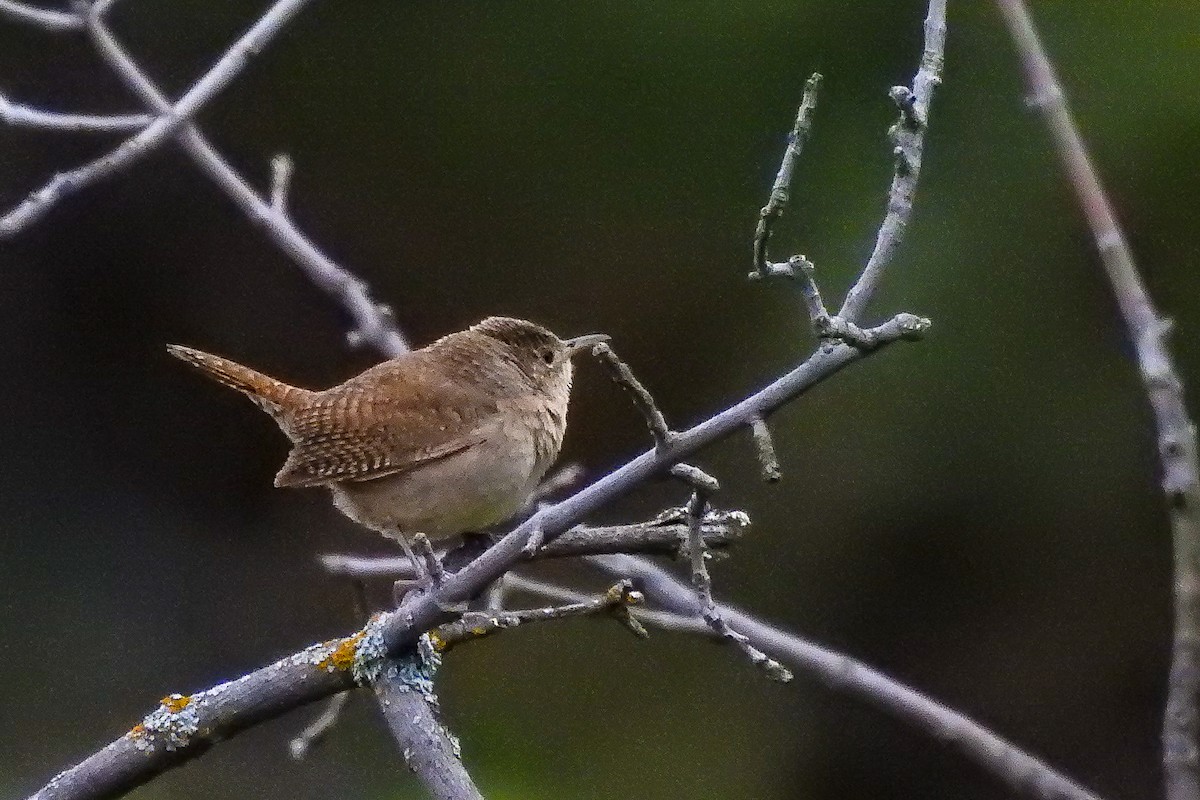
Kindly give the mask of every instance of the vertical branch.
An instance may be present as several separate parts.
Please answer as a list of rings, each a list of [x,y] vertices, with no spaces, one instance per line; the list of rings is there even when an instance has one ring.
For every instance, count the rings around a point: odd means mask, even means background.
[[[865,268],[847,295],[837,316],[854,323],[860,318],[877,286],[884,270],[892,259],[902,240],[913,209],[913,202],[921,166],[930,105],[935,87],[940,84],[946,32],[946,0],[930,0],[924,25],[925,41],[921,60],[911,90],[904,87],[894,87],[889,94],[900,109],[900,118],[889,132],[894,145],[895,171],[890,190],[886,215],[878,233],[876,244]]]
[[[753,241],[754,271],[750,273],[752,277],[764,278],[772,274],[772,265],[769,260],[768,247],[774,222],[783,214],[790,197],[790,185],[796,162],[811,129],[819,89],[823,76],[815,72],[806,82],[804,90],[793,128],[788,137],[788,142],[767,203],[761,210]]]
[[[1169,800],[1195,800],[1200,797],[1200,720],[1196,697],[1200,691],[1200,494],[1195,429],[1186,412],[1182,386],[1164,340],[1170,323],[1159,317],[1142,282],[1130,250],[1068,108],[1065,97],[1026,8],[1020,0],[996,0],[1014,42],[1029,85],[1033,104],[1044,118],[1066,174],[1076,194],[1094,238],[1123,320],[1135,347],[1141,376],[1153,411],[1173,539],[1175,563],[1174,591],[1175,601],[1174,641],[1162,735],[1166,795]]]
[[[436,800],[484,800],[461,761],[459,744],[438,719],[436,698],[414,686],[393,660],[382,671],[372,685],[381,710],[390,729],[398,743],[408,766]]]

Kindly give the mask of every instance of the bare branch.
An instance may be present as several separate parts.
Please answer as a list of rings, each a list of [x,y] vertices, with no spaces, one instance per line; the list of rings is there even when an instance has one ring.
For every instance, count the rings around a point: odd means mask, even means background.
[[[177,142],[211,180],[302,269],[310,281],[327,293],[349,314],[354,324],[346,336],[352,345],[368,344],[389,358],[409,351],[409,344],[396,325],[391,309],[372,298],[366,283],[335,263],[304,236],[286,213],[280,213],[260,197],[205,138],[196,126],[189,123],[178,129]],[[171,110],[170,102],[123,49],[100,18],[94,16],[89,20],[88,31],[100,55],[152,112],[163,115]]]
[[[708,553],[704,545],[701,528],[710,493],[716,490],[716,481],[710,479],[695,481],[692,495],[686,508],[686,517],[688,525],[688,544],[693,588],[699,601],[701,617],[717,635],[740,650],[771,679],[781,682],[789,682],[793,676],[786,668],[754,646],[746,636],[734,630],[721,614],[712,596],[712,583],[706,564]]]
[[[653,521],[628,525],[604,527],[578,526],[542,546],[531,560],[577,557],[601,554],[631,553],[677,557],[688,532],[686,526],[677,522],[682,516],[677,509],[669,521]],[[350,577],[399,579],[415,577],[412,565],[407,557],[365,557],[342,554],[322,554],[318,560],[330,574]],[[704,519],[701,532],[706,547],[720,549],[727,547],[743,535],[750,520],[741,512],[710,512]]]
[[[523,558],[524,546],[536,529],[548,543],[580,521],[686,457],[746,426],[753,417],[768,414],[843,368],[893,341],[921,336],[927,322],[903,313],[871,331],[876,340],[875,350],[868,351],[841,344],[829,344],[792,371],[732,407],[686,431],[673,435],[669,453],[656,449],[643,454],[567,499],[543,508],[431,592],[406,597],[401,607],[381,620],[388,652],[397,652],[413,642],[418,634],[448,620],[444,609],[456,603],[467,602]]]
[[[563,605],[521,610],[469,611],[456,621],[440,626],[429,634],[435,650],[442,654],[460,644],[489,636],[498,631],[517,627],[524,624],[584,616],[610,614],[638,636],[643,638],[648,635],[644,628],[629,616],[628,608],[639,605],[645,600],[640,592],[634,591],[631,581],[622,580],[597,597],[588,597]]]
[[[807,81],[792,131],[789,135],[787,146],[774,182],[768,202],[761,210],[753,242],[754,269],[750,277],[767,277],[775,273],[767,252],[774,222],[783,214],[789,199],[790,185],[795,165],[810,131],[822,75],[815,72]]]
[[[1098,796],[965,715],[955,711],[856,660],[779,629],[733,607],[719,603],[717,612],[757,647],[794,670],[814,676],[831,689],[858,698],[930,734],[933,738],[947,743],[1022,794],[1041,800],[1101,800]],[[720,635],[702,618],[700,604],[694,591],[668,572],[644,559],[625,556],[598,556],[587,559],[609,574],[629,576],[651,603],[670,613],[653,617],[642,611],[637,612],[643,622],[670,629],[712,636]]]
[[[1139,369],[1155,419],[1159,454],[1163,469],[1162,486],[1166,496],[1173,536],[1175,571],[1174,580],[1175,608],[1173,653],[1163,725],[1163,757],[1167,800],[1195,800],[1200,797],[1200,540],[1200,486],[1195,427],[1188,416],[1181,383],[1165,341],[1170,324],[1157,313],[1141,279],[1131,251],[1068,108],[1064,94],[1024,4],[1018,0],[996,0],[1019,54],[1035,107],[1042,113],[1066,174],[1073,187],[1092,233],[1123,319],[1136,350]]]
[[[946,0],[930,0],[924,26],[925,41],[922,57],[910,91],[902,87],[892,89],[890,95],[900,110],[900,119],[888,133],[894,145],[895,169],[890,191],[886,215],[879,230],[875,246],[866,266],[849,292],[837,316],[850,323],[857,322],[862,315],[884,272],[902,241],[911,214],[922,161],[924,141],[934,89],[941,82],[946,30]]]
[[[0,15],[17,22],[28,24],[41,28],[46,31],[55,33],[82,30],[85,23],[83,17],[78,14],[38,8],[15,0],[0,0]]]
[[[104,115],[78,114],[45,111],[26,105],[11,102],[4,96],[0,94],[0,120],[12,126],[83,133],[124,133],[144,128],[155,120],[149,114]]]
[[[654,439],[657,448],[666,448],[670,443],[672,434],[667,425],[665,419],[648,390],[640,383],[626,363],[621,360],[607,343],[599,343],[592,348],[592,353],[610,372],[613,379],[629,393],[636,407],[642,414]]]
[[[11,237],[39,219],[62,199],[94,183],[112,176],[125,169],[166,142],[183,124],[213,98],[279,33],[290,19],[311,0],[280,0],[227,50],[212,68],[175,104],[161,113],[152,123],[109,153],[82,166],[57,175],[0,219],[0,238]],[[103,4],[97,4],[89,14],[93,23],[98,23]]]

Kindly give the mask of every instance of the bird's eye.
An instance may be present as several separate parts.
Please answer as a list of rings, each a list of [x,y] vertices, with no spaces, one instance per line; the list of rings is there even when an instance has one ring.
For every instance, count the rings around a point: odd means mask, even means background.
[[[543,350],[541,356],[543,361],[548,365],[553,364],[554,360],[554,353],[549,350]]]

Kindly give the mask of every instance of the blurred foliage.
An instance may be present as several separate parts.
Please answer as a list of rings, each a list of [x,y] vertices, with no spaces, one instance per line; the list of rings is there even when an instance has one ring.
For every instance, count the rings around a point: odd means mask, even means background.
[[[315,4],[201,116],[205,131],[253,181],[265,186],[270,156],[286,150],[298,165],[291,201],[300,224],[335,258],[367,279],[419,343],[496,312],[534,317],[565,335],[602,329],[653,391],[676,427],[700,420],[802,358],[812,345],[794,295],[745,281],[753,230],[807,74],[823,71],[826,85],[775,253],[806,252],[832,304],[869,254],[890,174],[888,86],[909,82],[920,51],[921,2],[360,0]],[[805,396],[772,421],[786,475],[779,486],[761,486],[747,441],[728,441],[704,456],[726,487],[720,502],[749,511],[753,535],[714,570],[719,594],[784,626],[851,653],[983,721],[1108,796],[1157,796],[1157,736],[1169,642],[1169,548],[1146,403],[1092,247],[1037,120],[1025,111],[1011,49],[989,2],[951,2],[946,81],[936,100],[914,224],[872,313],[919,312],[936,323],[925,343],[894,347]],[[0,465],[0,704],[9,720],[0,745],[0,794],[16,797],[132,725],[162,694],[207,686],[354,625],[348,589],[320,575],[314,552],[387,549],[337,516],[320,493],[275,491],[269,486],[286,444],[253,406],[190,375],[162,351],[173,340],[227,354],[304,385],[328,385],[372,363],[373,354],[346,348],[341,313],[175,151],[165,151],[118,180],[83,193],[0,253],[0,369],[6,377]],[[513,632],[455,652],[441,675],[445,712],[489,798],[1007,797],[1004,787],[932,739],[803,677],[786,688],[770,684],[729,651],[666,633],[639,644],[614,626],[582,621]],[[1191,1],[1058,0],[1033,8],[1156,299],[1177,322],[1176,349],[1186,380],[1200,376],[1196,142],[1200,6]],[[360,701],[321,752],[293,766],[284,747],[308,711],[255,730],[137,792],[138,798],[419,797],[375,713]],[[261,10],[261,2],[148,0],[120,5],[113,26],[165,88],[181,92]],[[79,38],[48,35],[0,23],[0,84],[10,98],[56,109],[128,110],[133,102]],[[643,427],[617,389],[586,365],[579,380],[566,455],[598,475],[647,447]],[[7,207],[52,173],[111,146],[110,140],[0,129],[0,200]],[[603,516],[637,519],[681,498],[668,484],[650,486]]]

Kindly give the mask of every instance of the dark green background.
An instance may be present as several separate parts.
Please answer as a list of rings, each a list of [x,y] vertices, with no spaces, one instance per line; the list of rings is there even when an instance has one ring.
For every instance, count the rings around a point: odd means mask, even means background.
[[[564,334],[607,331],[678,427],[704,418],[803,358],[813,344],[793,294],[745,281],[750,239],[807,74],[822,70],[826,87],[775,252],[803,252],[816,262],[827,297],[836,302],[870,251],[891,173],[888,86],[910,82],[920,51],[921,2],[324,1],[310,7],[200,119],[216,143],[260,187],[278,150],[295,157],[294,216],[333,257],[368,280],[419,343],[498,312],[533,317]],[[1038,121],[1026,111],[1010,45],[991,3],[951,1],[945,84],[936,98],[914,224],[870,316],[916,311],[936,323],[925,343],[892,347],[788,407],[773,422],[786,479],[764,487],[746,441],[727,441],[700,460],[723,480],[722,503],[749,511],[753,534],[714,570],[719,594],[787,628],[854,655],[970,714],[1110,797],[1158,796],[1157,738],[1168,653],[1170,555],[1147,406],[1091,244]],[[384,552],[385,546],[338,517],[321,494],[270,488],[286,442],[253,406],[193,376],[162,349],[171,340],[224,353],[304,385],[328,385],[372,363],[373,354],[345,347],[343,315],[181,156],[166,150],[119,179],[83,192],[0,252],[0,797],[19,797],[130,726],[166,692],[198,690],[355,626],[346,587],[323,577],[312,557],[325,549]],[[454,652],[439,680],[447,716],[486,795],[496,798],[692,798],[1007,797],[1004,786],[936,741],[803,676],[787,687],[770,684],[731,651],[664,632],[640,644],[613,625],[581,621],[515,632]],[[1200,378],[1196,142],[1200,127],[1200,6],[1190,0],[1038,2],[1035,12],[1156,300],[1178,323],[1174,340],[1185,381]],[[138,798],[420,797],[370,704],[359,700],[323,750],[296,766],[284,746],[314,710],[257,728],[137,793]],[[113,26],[168,90],[180,93],[259,12],[260,3],[127,0]],[[127,110],[135,105],[79,38],[43,34],[0,22],[0,86],[11,98],[58,109]],[[565,454],[598,475],[646,448],[643,424],[594,365],[582,367]],[[109,139],[0,129],[0,200],[8,207],[52,173],[102,151]],[[638,519],[680,499],[679,490],[657,484],[602,516]]]

